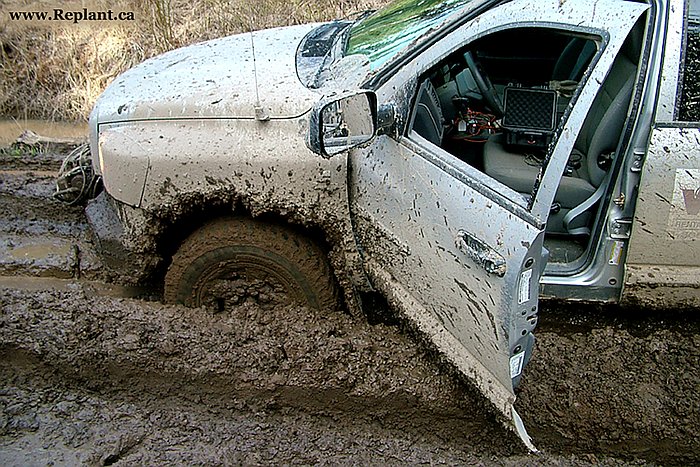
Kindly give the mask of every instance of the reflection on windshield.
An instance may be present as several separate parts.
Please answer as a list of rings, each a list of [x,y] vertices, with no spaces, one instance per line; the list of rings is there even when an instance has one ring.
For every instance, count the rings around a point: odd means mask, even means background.
[[[456,15],[466,3],[484,3],[473,0],[398,0],[387,7],[375,13],[354,25],[351,29],[346,51],[346,55],[361,54],[368,57],[372,70],[378,69],[416,39],[425,34],[433,27],[438,25]]]

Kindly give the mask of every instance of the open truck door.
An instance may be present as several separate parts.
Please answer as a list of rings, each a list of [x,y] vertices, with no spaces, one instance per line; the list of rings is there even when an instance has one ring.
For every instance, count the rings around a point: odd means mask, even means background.
[[[394,107],[395,127],[393,134],[381,135],[365,146],[349,152],[350,202],[354,227],[368,273],[375,287],[388,297],[390,303],[494,404],[508,426],[515,429],[530,450],[535,450],[514,407],[516,387],[532,351],[538,315],[539,281],[547,259],[543,241],[555,196],[588,115],[621,50],[631,29],[650,7],[636,2],[515,1],[494,7],[433,34],[430,39],[381,68],[367,85],[376,91],[377,105]],[[477,40],[482,44],[506,30],[530,34],[536,29],[546,41],[549,34],[565,35],[567,39],[584,38],[594,45],[571,98],[560,113],[542,151],[541,169],[531,183],[532,189],[526,191],[494,178],[484,168],[483,154],[467,159],[448,140],[446,124],[457,112],[448,110],[444,93],[451,77],[473,84],[473,94],[481,94],[480,112],[490,124],[501,119],[503,91],[487,77],[489,70],[473,64],[479,52],[472,47]],[[461,62],[470,76],[459,78]],[[464,87],[457,81],[455,88],[460,94]],[[490,129],[488,139],[495,138]]]

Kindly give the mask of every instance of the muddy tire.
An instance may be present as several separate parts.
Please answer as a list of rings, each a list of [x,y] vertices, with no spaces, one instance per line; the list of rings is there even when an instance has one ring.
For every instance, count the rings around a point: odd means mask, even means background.
[[[251,300],[261,305],[277,306],[289,303],[297,303],[317,309],[335,308],[337,304],[336,289],[325,254],[316,244],[297,232],[285,227],[245,218],[220,219],[205,225],[185,240],[173,258],[165,278],[164,299],[165,303],[181,303],[190,307],[206,307],[218,312]]]

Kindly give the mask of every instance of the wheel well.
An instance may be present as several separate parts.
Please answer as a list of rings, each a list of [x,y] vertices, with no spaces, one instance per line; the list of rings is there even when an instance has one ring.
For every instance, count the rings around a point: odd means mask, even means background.
[[[173,257],[182,243],[192,234],[208,222],[227,217],[246,217],[268,223],[287,227],[304,236],[314,242],[326,253],[330,252],[331,246],[323,229],[319,227],[301,225],[278,213],[271,212],[255,216],[247,209],[238,202],[232,209],[231,203],[220,202],[203,205],[199,205],[190,209],[185,213],[172,220],[165,220],[162,225],[161,233],[157,241],[157,249],[159,256],[163,259],[154,274],[153,278],[155,283],[162,284]]]

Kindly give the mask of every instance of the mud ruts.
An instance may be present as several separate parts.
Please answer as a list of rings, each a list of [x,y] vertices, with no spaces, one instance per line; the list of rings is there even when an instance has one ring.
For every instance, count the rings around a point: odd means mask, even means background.
[[[101,264],[94,252],[83,210],[79,207],[67,207],[52,198],[55,176],[63,157],[70,151],[71,147],[31,146],[18,144],[0,149],[0,275],[51,276],[61,278],[96,278],[101,276]]]

